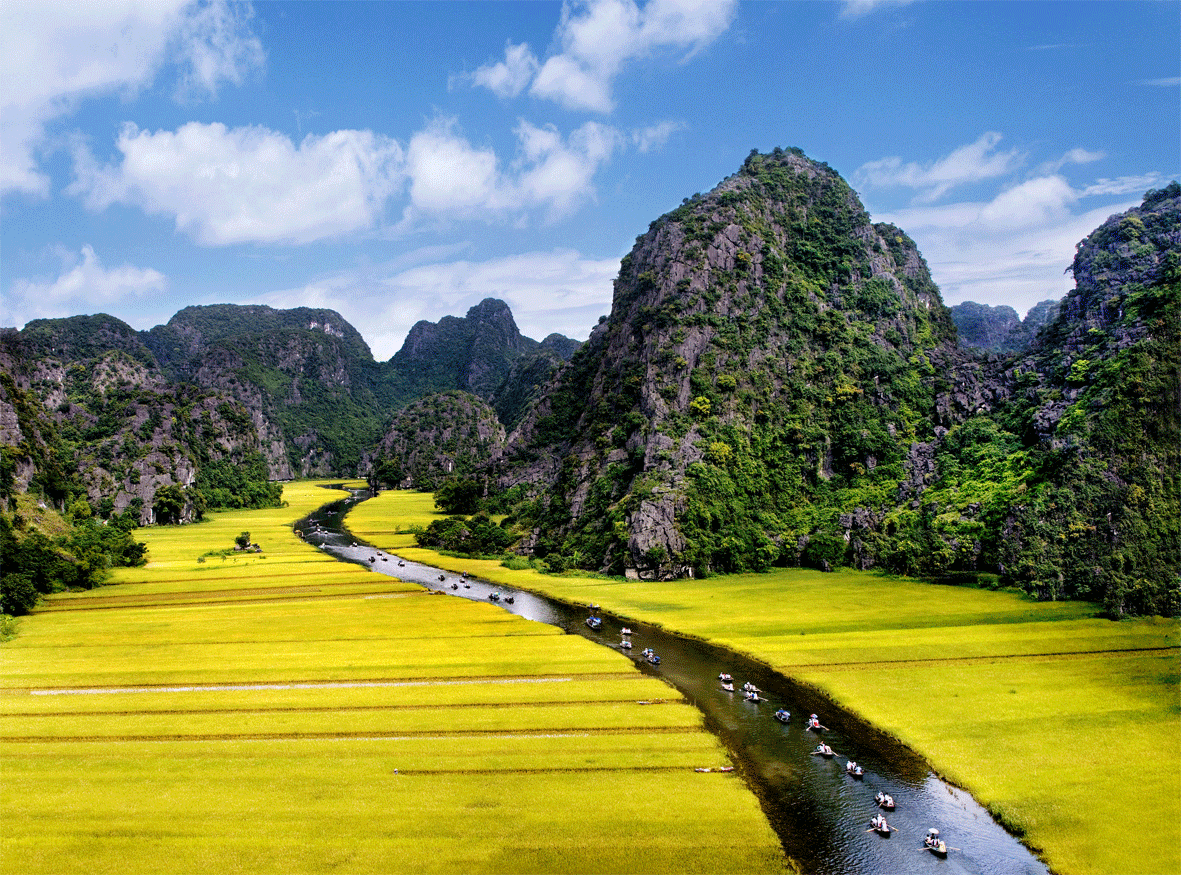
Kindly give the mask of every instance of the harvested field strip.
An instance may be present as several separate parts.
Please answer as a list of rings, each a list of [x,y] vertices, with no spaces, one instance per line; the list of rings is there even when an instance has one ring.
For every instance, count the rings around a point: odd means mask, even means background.
[[[502,684],[570,682],[575,678],[538,676],[529,678],[475,677],[458,679],[452,678],[437,678],[410,680],[363,680],[340,682],[297,681],[285,683],[205,684],[186,686],[130,686],[99,688],[59,688],[26,690],[30,695],[60,695],[64,694],[95,695],[130,693],[158,693],[189,692],[314,689],[345,689],[379,687],[418,687]],[[631,679],[634,675],[624,674],[599,674],[591,676],[582,676],[579,680],[598,679]]]
[[[149,601],[149,597],[133,604],[112,602],[107,604],[85,605],[74,605],[59,607],[51,606],[37,609],[36,613],[53,613],[87,611],[105,611],[129,608],[175,607],[190,605],[211,606],[261,602],[283,602],[318,601],[334,599],[351,599],[361,597],[372,597],[373,590],[344,593],[326,593],[317,587],[292,590],[283,595],[270,594],[261,596],[246,593],[234,598],[226,598],[223,592],[216,591],[209,597],[192,595],[182,599],[176,598],[169,600],[160,599]],[[391,590],[386,586],[375,591],[385,598],[408,595]]]
[[[1085,650],[1049,653],[1000,654],[989,656],[975,656],[914,659],[884,659],[830,663],[809,663],[787,664],[781,667],[814,670],[856,670],[866,668],[897,667],[930,665],[987,664],[1002,662],[1032,662],[1068,659],[1085,659],[1101,656],[1119,657],[1152,654],[1180,654],[1181,649],[1174,647],[1140,647],[1102,650]]]
[[[49,718],[94,716],[98,714],[115,717],[154,714],[175,715],[265,713],[332,713],[378,711],[401,711],[482,708],[509,708],[520,707],[528,703],[513,702],[439,703],[374,705],[354,707],[294,707],[170,709],[135,710],[119,711],[115,710],[91,711],[58,711],[39,713],[13,712],[0,712],[0,718],[10,717]],[[629,702],[646,705],[658,705],[684,701],[679,699],[655,699],[640,701],[624,698],[600,698],[584,700],[562,700],[563,705],[593,705]]]
[[[60,597],[47,600],[37,611],[61,609],[87,610],[96,605],[103,606],[110,604],[131,607],[137,606],[149,599],[152,603],[211,595],[221,597],[296,594],[335,588],[340,589],[361,590],[366,588],[389,590],[399,590],[407,595],[429,595],[418,589],[406,590],[406,584],[396,578],[372,577],[334,582],[315,581],[304,584],[293,583],[283,586],[242,587],[240,578],[228,577],[223,580],[239,584],[232,588],[219,589],[213,588],[191,589],[168,593],[128,593],[117,595],[96,595],[88,599],[64,599]],[[306,575],[313,578],[322,578],[322,574]]]
[[[268,735],[382,735],[408,733],[454,733],[496,731],[650,730],[659,731],[669,728],[700,728],[700,712],[683,702],[669,702],[657,707],[632,701],[577,703],[524,702],[500,708],[403,709],[249,710],[176,714],[165,711],[142,711],[124,715],[107,712],[61,715],[51,722],[38,715],[8,716],[3,725],[5,739],[168,737],[186,737]]]
[[[690,734],[700,731],[698,726],[660,727],[639,727],[586,728],[582,727],[558,727],[532,731],[522,729],[449,731],[444,734],[434,731],[421,731],[306,733],[275,733],[205,734],[82,736],[0,736],[0,744],[57,744],[114,743],[190,742],[285,741],[349,739],[353,740],[427,738],[442,740],[450,738],[516,738],[537,737],[542,738],[607,735]]]

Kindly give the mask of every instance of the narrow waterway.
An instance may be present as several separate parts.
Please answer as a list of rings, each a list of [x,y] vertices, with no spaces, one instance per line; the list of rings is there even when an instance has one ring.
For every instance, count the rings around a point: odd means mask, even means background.
[[[706,726],[722,740],[761,803],[787,854],[807,873],[974,873],[996,875],[1048,873],[1045,866],[997,823],[970,795],[939,780],[918,756],[789,679],[737,654],[583,606],[579,607],[405,560],[367,545],[345,532],[341,523],[346,512],[363,494],[329,504],[295,525],[306,540],[339,558],[439,592],[493,604],[528,619],[554,625],[620,651],[644,671],[669,683],[704,713]],[[880,811],[874,800],[880,791],[893,797],[897,809],[884,813],[894,832],[887,838],[870,831],[870,819]],[[943,859],[923,849],[923,836],[930,827],[938,828],[950,851]],[[754,683],[764,701],[756,704],[743,698],[744,683]],[[825,731],[815,732],[804,728],[810,713],[817,713]],[[865,770],[862,778],[847,775],[846,764],[851,758]],[[813,753],[821,740],[837,753],[829,759]],[[734,693],[724,690],[718,678],[723,673],[733,676]],[[602,619],[601,629],[594,631],[585,622],[591,612]],[[650,648],[660,657],[659,665],[650,665],[641,652]],[[790,721],[782,724],[773,716],[780,707],[790,712]]]

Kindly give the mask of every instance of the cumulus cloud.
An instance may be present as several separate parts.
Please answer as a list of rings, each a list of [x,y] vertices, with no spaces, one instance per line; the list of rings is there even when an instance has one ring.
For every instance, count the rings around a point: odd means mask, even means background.
[[[253,13],[248,5],[232,5],[218,1],[190,7],[190,13],[182,18],[180,29],[175,38],[177,58],[183,72],[176,92],[179,99],[186,100],[196,97],[214,97],[223,83],[240,85],[248,73],[262,67],[266,56],[260,40],[250,32],[248,23]]]
[[[949,154],[931,163],[904,162],[898,157],[888,157],[864,164],[852,176],[859,185],[872,188],[905,187],[919,190],[915,202],[924,203],[934,202],[955,187],[1007,175],[1023,162],[1023,155],[1017,150],[995,151],[1003,136],[996,132],[985,132],[974,142],[958,148]]]
[[[1059,175],[1032,178],[1003,190],[990,200],[933,206],[915,206],[878,215],[874,219],[891,222],[906,230],[919,246],[948,304],[969,300],[992,304],[1008,304],[1023,312],[1041,300],[1061,297],[1073,287],[1073,278],[1067,273],[1077,244],[1106,219],[1139,203],[1140,198],[1088,206],[1086,199],[1106,192],[1089,186],[1078,190]]]
[[[568,214],[580,203],[594,195],[593,176],[617,149],[623,137],[614,128],[592,122],[585,123],[565,137],[552,125],[540,127],[520,119],[515,132],[519,142],[519,154],[505,165],[491,149],[477,148],[465,139],[453,119],[440,119],[412,137],[407,148],[406,172],[410,180],[406,222],[428,217],[497,220],[542,208],[552,220]]]
[[[504,61],[481,66],[470,77],[473,84],[487,88],[499,97],[509,98],[518,96],[530,82],[540,64],[527,44],[513,45],[510,40],[506,45]]]
[[[86,243],[79,254],[63,251],[59,253],[63,262],[62,272],[54,279],[15,279],[4,296],[3,325],[22,324],[30,319],[57,316],[62,312],[93,312],[95,307],[105,307],[153,292],[163,292],[167,286],[167,278],[157,270],[126,265],[109,269],[104,266],[92,247]]]
[[[455,119],[437,119],[410,137],[407,146],[371,131],[341,130],[320,136],[308,135],[297,143],[284,134],[259,126],[237,128],[193,122],[172,131],[146,131],[127,123],[116,138],[117,160],[106,164],[98,162],[84,142],[74,144],[74,180],[67,190],[95,212],[120,203],[173,219],[177,230],[210,247],[245,243],[298,244],[371,231],[383,224],[392,198],[406,196],[401,222],[394,233],[417,229],[424,223],[461,220],[524,222],[535,212],[554,222],[595,196],[594,179],[598,171],[629,138],[612,127],[589,121],[564,136],[554,125],[538,126],[520,119],[515,130],[519,149],[505,161],[492,148],[475,146],[464,137]]]
[[[651,0],[641,7],[633,0],[566,0],[553,40],[559,49],[541,63],[526,45],[507,44],[504,60],[482,66],[471,75],[471,81],[503,97],[517,97],[529,84],[529,93],[535,97],[553,101],[569,109],[605,113],[613,111],[612,84],[626,63],[650,54],[658,49],[669,48],[684,51],[690,56],[716,40],[729,27],[734,15],[736,0]]]
[[[117,202],[137,207],[148,213],[173,217],[178,229],[206,246],[252,242],[273,243],[305,243],[374,227],[388,198],[402,183],[402,149],[395,141],[369,131],[343,130],[320,136],[307,136],[297,145],[285,135],[257,126],[229,129],[225,125],[191,122],[174,131],[143,131],[128,123],[115,142],[123,160],[111,165],[99,167],[84,149],[75,156],[76,179],[68,191],[81,197],[89,208],[99,210]]]
[[[0,5],[0,117],[0,192],[48,193],[48,177],[39,169],[38,152],[43,148],[47,125],[70,114],[84,98],[107,93],[133,93],[149,85],[170,57],[188,91],[214,94],[221,82],[239,82],[247,69],[261,63],[261,46],[248,29],[249,7],[230,8],[223,0],[187,3],[182,0],[97,0],[49,4],[38,0],[10,0]]]
[[[545,252],[528,252],[485,261],[453,260],[346,272],[318,279],[301,288],[281,290],[261,297],[256,301],[284,307],[310,306],[334,308],[360,329],[378,361],[387,359],[400,349],[410,328],[419,320],[437,321],[445,315],[461,315],[485,297],[498,298],[507,302],[522,333],[539,340],[554,332],[578,339],[586,338],[600,316],[610,311],[613,282],[619,270],[619,258],[592,259],[568,248]]]
[[[840,17],[847,19],[859,18],[877,11],[885,7],[906,5],[913,0],[845,0]]]
[[[640,153],[645,153],[660,149],[672,134],[685,128],[682,122],[666,121],[657,124],[632,131],[630,138]]]

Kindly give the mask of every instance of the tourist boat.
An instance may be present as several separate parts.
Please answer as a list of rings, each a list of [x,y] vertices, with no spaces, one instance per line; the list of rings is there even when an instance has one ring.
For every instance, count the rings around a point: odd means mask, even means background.
[[[805,729],[813,731],[824,731],[826,728],[820,722],[816,714],[811,714],[808,720]]]
[[[730,692],[734,692],[735,689],[733,683],[723,682],[720,687],[725,691]]]
[[[815,755],[819,755],[828,758],[835,756],[835,751],[828,745],[822,742],[817,747],[812,753]]]
[[[883,809],[892,811],[895,810],[895,803],[892,797],[888,794],[879,791],[875,797],[875,801],[878,806]]]
[[[655,654],[654,652],[650,652],[647,659],[650,664],[655,665],[660,664],[660,657]]]
[[[515,597],[510,595],[510,596],[505,596],[504,601],[509,604],[513,604],[515,601]]]
[[[745,697],[747,701],[757,704],[763,701],[760,697],[758,691],[750,690],[745,693]]]
[[[937,856],[946,858],[948,849],[945,843],[940,837],[939,830],[932,828],[928,830],[924,840],[924,848],[930,851]]]
[[[783,724],[787,724],[790,720],[790,713],[785,709],[781,708],[774,713],[774,718]]]
[[[590,616],[585,622],[588,627],[594,631],[598,631],[601,629],[602,621],[600,617]]]
[[[620,646],[623,649],[632,649],[633,647],[631,641],[625,639],[621,641]]]
[[[871,830],[876,832],[880,835],[885,836],[889,836],[893,831],[887,822],[885,816],[877,813],[871,820]]]
[[[621,629],[621,635],[626,636],[633,634],[631,629],[626,626]]]
[[[453,583],[451,587],[453,590],[457,590],[459,588],[458,585],[459,584]]]
[[[757,693],[762,691],[753,684],[749,682],[745,682],[742,688],[744,691]]]
[[[488,598],[493,601],[499,601],[501,598],[499,591],[494,591],[488,595]]]
[[[864,769],[860,765],[850,759],[846,765],[846,770],[847,774],[857,779],[860,779],[864,777]]]
[[[725,683],[732,682],[732,676],[727,673],[721,673],[718,677],[721,682]]]

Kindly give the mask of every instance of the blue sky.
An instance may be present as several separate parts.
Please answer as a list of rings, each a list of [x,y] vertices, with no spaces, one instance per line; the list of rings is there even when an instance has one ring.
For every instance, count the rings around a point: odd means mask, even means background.
[[[459,314],[489,295],[508,301],[523,333],[538,339],[554,331],[583,340],[609,305],[619,260],[655,218],[736,171],[750,150],[797,146],[846,177],[876,221],[894,221],[917,241],[948,304],[965,300],[1027,308],[1069,290],[1074,245],[1102,221],[1179,176],[1181,162],[1181,2],[958,1],[746,2],[675,0],[566,2],[306,2],[218,3],[7,0],[0,8],[0,325],[23,326],[29,319],[106,312],[146,330],[188,304],[233,302],[334,308],[360,330],[380,360],[396,352],[414,321]]]

